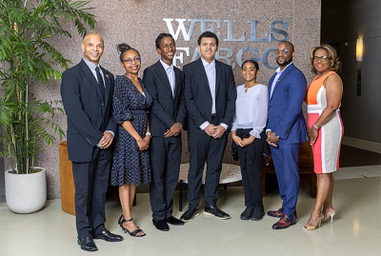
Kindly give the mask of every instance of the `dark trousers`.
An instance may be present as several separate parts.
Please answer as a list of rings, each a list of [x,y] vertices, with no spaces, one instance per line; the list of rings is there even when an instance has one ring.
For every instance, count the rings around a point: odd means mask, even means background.
[[[219,140],[209,136],[206,133],[202,134],[188,132],[188,145],[190,153],[190,167],[188,177],[188,194],[189,208],[192,209],[198,208],[200,201],[201,195],[200,191],[205,163],[207,164],[206,178],[205,183],[205,205],[216,205],[218,196],[218,189],[224,152],[226,147],[227,139],[227,132]]]
[[[245,147],[238,147],[238,152],[240,163],[245,200],[245,206],[258,206],[263,207],[262,192],[262,183],[261,176],[263,156],[264,147],[266,142],[265,141],[266,136],[264,132],[261,134],[261,138],[256,138],[253,143],[250,144]],[[249,132],[253,129],[236,129],[236,135],[242,139],[250,137]]]
[[[87,163],[72,162],[75,190],[75,202],[76,224],[78,238],[81,238],[89,236],[91,237],[93,233],[100,233],[105,229],[104,224],[106,220],[105,215],[105,202],[111,164],[111,160],[105,158],[103,150],[99,150],[99,154],[94,161]]]
[[[278,147],[271,147],[271,152],[272,156],[279,187],[281,198],[283,201],[282,207],[285,214],[290,215],[294,215],[296,209],[296,205],[298,196],[299,183],[300,181],[298,165],[298,159],[300,148],[300,143],[288,143],[284,140],[280,140],[278,143]]]
[[[172,200],[178,181],[181,156],[181,136],[166,138],[158,137],[152,137],[150,144],[151,170],[152,176],[152,180],[150,184],[150,200],[153,220],[164,220],[170,217],[173,211],[173,200]]]

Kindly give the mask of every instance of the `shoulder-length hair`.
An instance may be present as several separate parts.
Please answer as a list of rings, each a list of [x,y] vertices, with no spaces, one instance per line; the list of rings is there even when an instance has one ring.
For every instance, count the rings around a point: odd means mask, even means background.
[[[315,52],[320,49],[326,50],[328,54],[328,58],[330,62],[330,70],[333,71],[337,72],[338,71],[341,69],[341,63],[337,55],[337,53],[335,49],[331,46],[328,44],[322,44],[322,45],[315,47],[313,47],[310,51],[310,56],[311,64],[312,68],[311,69],[313,73],[317,74],[317,72],[315,68],[314,67],[313,60]]]

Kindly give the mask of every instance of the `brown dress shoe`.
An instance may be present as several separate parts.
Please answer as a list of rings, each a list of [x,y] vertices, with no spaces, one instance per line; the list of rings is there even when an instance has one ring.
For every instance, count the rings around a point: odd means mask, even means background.
[[[295,216],[284,215],[281,219],[272,226],[272,228],[277,230],[278,229],[284,229],[289,227],[295,224],[296,224],[297,220]]]
[[[269,210],[267,213],[267,215],[273,217],[280,218],[284,217],[285,213],[284,215],[283,208],[281,208],[275,211],[276,210]]]

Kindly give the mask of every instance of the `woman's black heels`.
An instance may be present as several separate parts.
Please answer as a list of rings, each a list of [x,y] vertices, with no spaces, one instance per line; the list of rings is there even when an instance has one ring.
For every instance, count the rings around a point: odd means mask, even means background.
[[[137,235],[138,233],[143,232],[139,227],[133,231],[130,232],[130,231],[123,226],[123,223],[127,223],[133,221],[133,218],[126,220],[123,215],[121,215],[118,220],[118,223],[124,232],[129,234],[130,236],[137,237],[142,237],[146,235],[144,232],[142,235]]]

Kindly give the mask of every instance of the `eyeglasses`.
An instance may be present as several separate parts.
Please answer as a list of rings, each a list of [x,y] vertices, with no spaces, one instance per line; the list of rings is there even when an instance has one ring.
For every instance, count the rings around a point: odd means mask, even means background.
[[[320,62],[324,63],[328,61],[329,59],[329,57],[327,56],[314,56],[312,59],[313,62],[316,63],[320,61]]]
[[[132,64],[134,62],[141,62],[141,57],[136,57],[132,59],[130,58],[129,58],[121,61],[128,64]]]
[[[276,49],[275,52],[276,55],[280,55],[278,54],[282,53],[280,54],[285,55],[290,52],[288,49],[281,49],[283,50]]]

